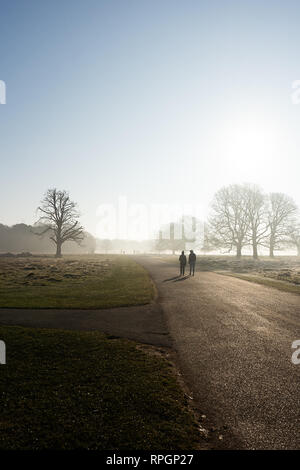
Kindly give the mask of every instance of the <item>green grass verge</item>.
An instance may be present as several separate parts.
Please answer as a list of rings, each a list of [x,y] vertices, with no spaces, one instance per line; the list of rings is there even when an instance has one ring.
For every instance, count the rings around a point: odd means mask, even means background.
[[[0,449],[78,449],[113,450],[136,449],[151,450],[158,449],[173,450],[198,448],[199,436],[195,419],[188,409],[185,397],[177,383],[169,363],[163,358],[149,355],[137,349],[134,342],[106,337],[98,332],[80,332],[12,327],[0,327],[0,338],[5,341],[7,349],[7,365],[0,365]]]
[[[237,278],[247,281],[252,282],[263,285],[269,287],[275,288],[279,290],[287,292],[292,293],[300,294],[300,286],[290,283],[283,281],[268,278],[261,276],[256,275],[235,273],[225,272],[217,272],[220,274]]]
[[[91,256],[68,256],[58,260],[52,257],[36,257],[21,259],[0,258],[0,308],[69,308],[92,309],[147,304],[154,298],[154,286],[145,269],[129,257],[114,255],[95,255]]]

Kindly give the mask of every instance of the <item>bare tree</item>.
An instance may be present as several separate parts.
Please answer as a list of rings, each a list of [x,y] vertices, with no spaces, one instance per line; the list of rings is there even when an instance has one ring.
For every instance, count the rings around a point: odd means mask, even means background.
[[[84,239],[84,235],[83,228],[78,221],[79,215],[76,203],[70,200],[68,192],[64,190],[49,189],[46,193],[38,209],[40,216],[38,223],[43,225],[46,228],[38,235],[41,235],[49,231],[51,232],[50,239],[56,244],[56,257],[60,257],[62,253],[62,245],[67,241],[73,241],[79,243]]]
[[[293,224],[293,219],[297,211],[297,207],[293,200],[288,196],[282,193],[271,193],[269,198],[268,222],[270,231],[269,240],[269,253],[270,257],[274,257],[274,249],[281,249],[286,243],[288,238],[290,238],[290,228]]]
[[[246,198],[246,202],[245,209],[246,209],[249,226],[248,231],[248,236],[253,252],[253,258],[256,259],[258,258],[258,246],[266,244],[268,238],[269,226],[267,216],[267,212],[266,197],[259,188],[258,186],[252,185],[245,185],[244,188]]]
[[[231,185],[222,188],[216,193],[212,205],[212,214],[209,220],[210,241],[216,248],[226,248],[229,252],[235,249],[237,257],[241,257],[243,247],[249,243],[247,236],[249,229],[249,221],[246,207],[247,199],[245,189],[245,185]]]
[[[196,248],[204,254],[213,251],[216,246],[213,242],[213,236],[211,232],[210,233],[211,228],[208,222],[204,222],[203,225],[203,233],[201,238],[200,243],[197,244],[195,248]]]

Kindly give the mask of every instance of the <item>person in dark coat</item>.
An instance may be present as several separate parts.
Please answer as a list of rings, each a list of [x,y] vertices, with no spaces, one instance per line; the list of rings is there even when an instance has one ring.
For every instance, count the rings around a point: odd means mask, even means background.
[[[187,260],[185,255],[184,252],[185,251],[182,251],[180,257],[179,256],[180,268],[180,275],[184,275],[185,273],[185,268]]]
[[[193,275],[194,277],[195,268],[196,258],[196,254],[192,251],[194,250],[190,250],[189,258],[188,260],[190,267],[190,275]]]

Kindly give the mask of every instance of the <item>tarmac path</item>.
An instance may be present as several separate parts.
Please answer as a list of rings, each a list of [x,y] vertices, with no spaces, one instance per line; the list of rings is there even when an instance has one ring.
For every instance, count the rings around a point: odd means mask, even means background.
[[[136,258],[149,272],[158,289],[158,301],[163,310],[174,347],[178,354],[182,373],[203,413],[208,419],[202,424],[211,428],[222,447],[229,448],[262,449],[300,449],[300,365],[294,365],[291,360],[292,352],[292,342],[300,339],[300,296],[213,272],[196,272],[194,277],[178,278],[179,267],[159,257],[145,257]]]

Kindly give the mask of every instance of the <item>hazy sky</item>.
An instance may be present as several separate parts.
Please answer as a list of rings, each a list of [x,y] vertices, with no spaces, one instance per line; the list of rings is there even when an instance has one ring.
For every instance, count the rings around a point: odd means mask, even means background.
[[[156,204],[199,204],[206,209],[218,187],[233,182],[250,182],[260,184],[267,191],[286,191],[300,204],[299,184],[300,164],[300,106],[291,103],[292,82],[300,78],[300,1],[212,0],[113,0],[109,1],[93,0],[0,0],[0,78],[7,84],[7,105],[0,105],[1,178],[0,195],[0,222],[10,225],[19,222],[31,223],[36,219],[35,210],[47,187],[66,188],[80,205],[82,221],[88,230],[95,234],[97,225],[97,207],[103,203],[116,203],[119,196],[127,197],[129,203]]]

